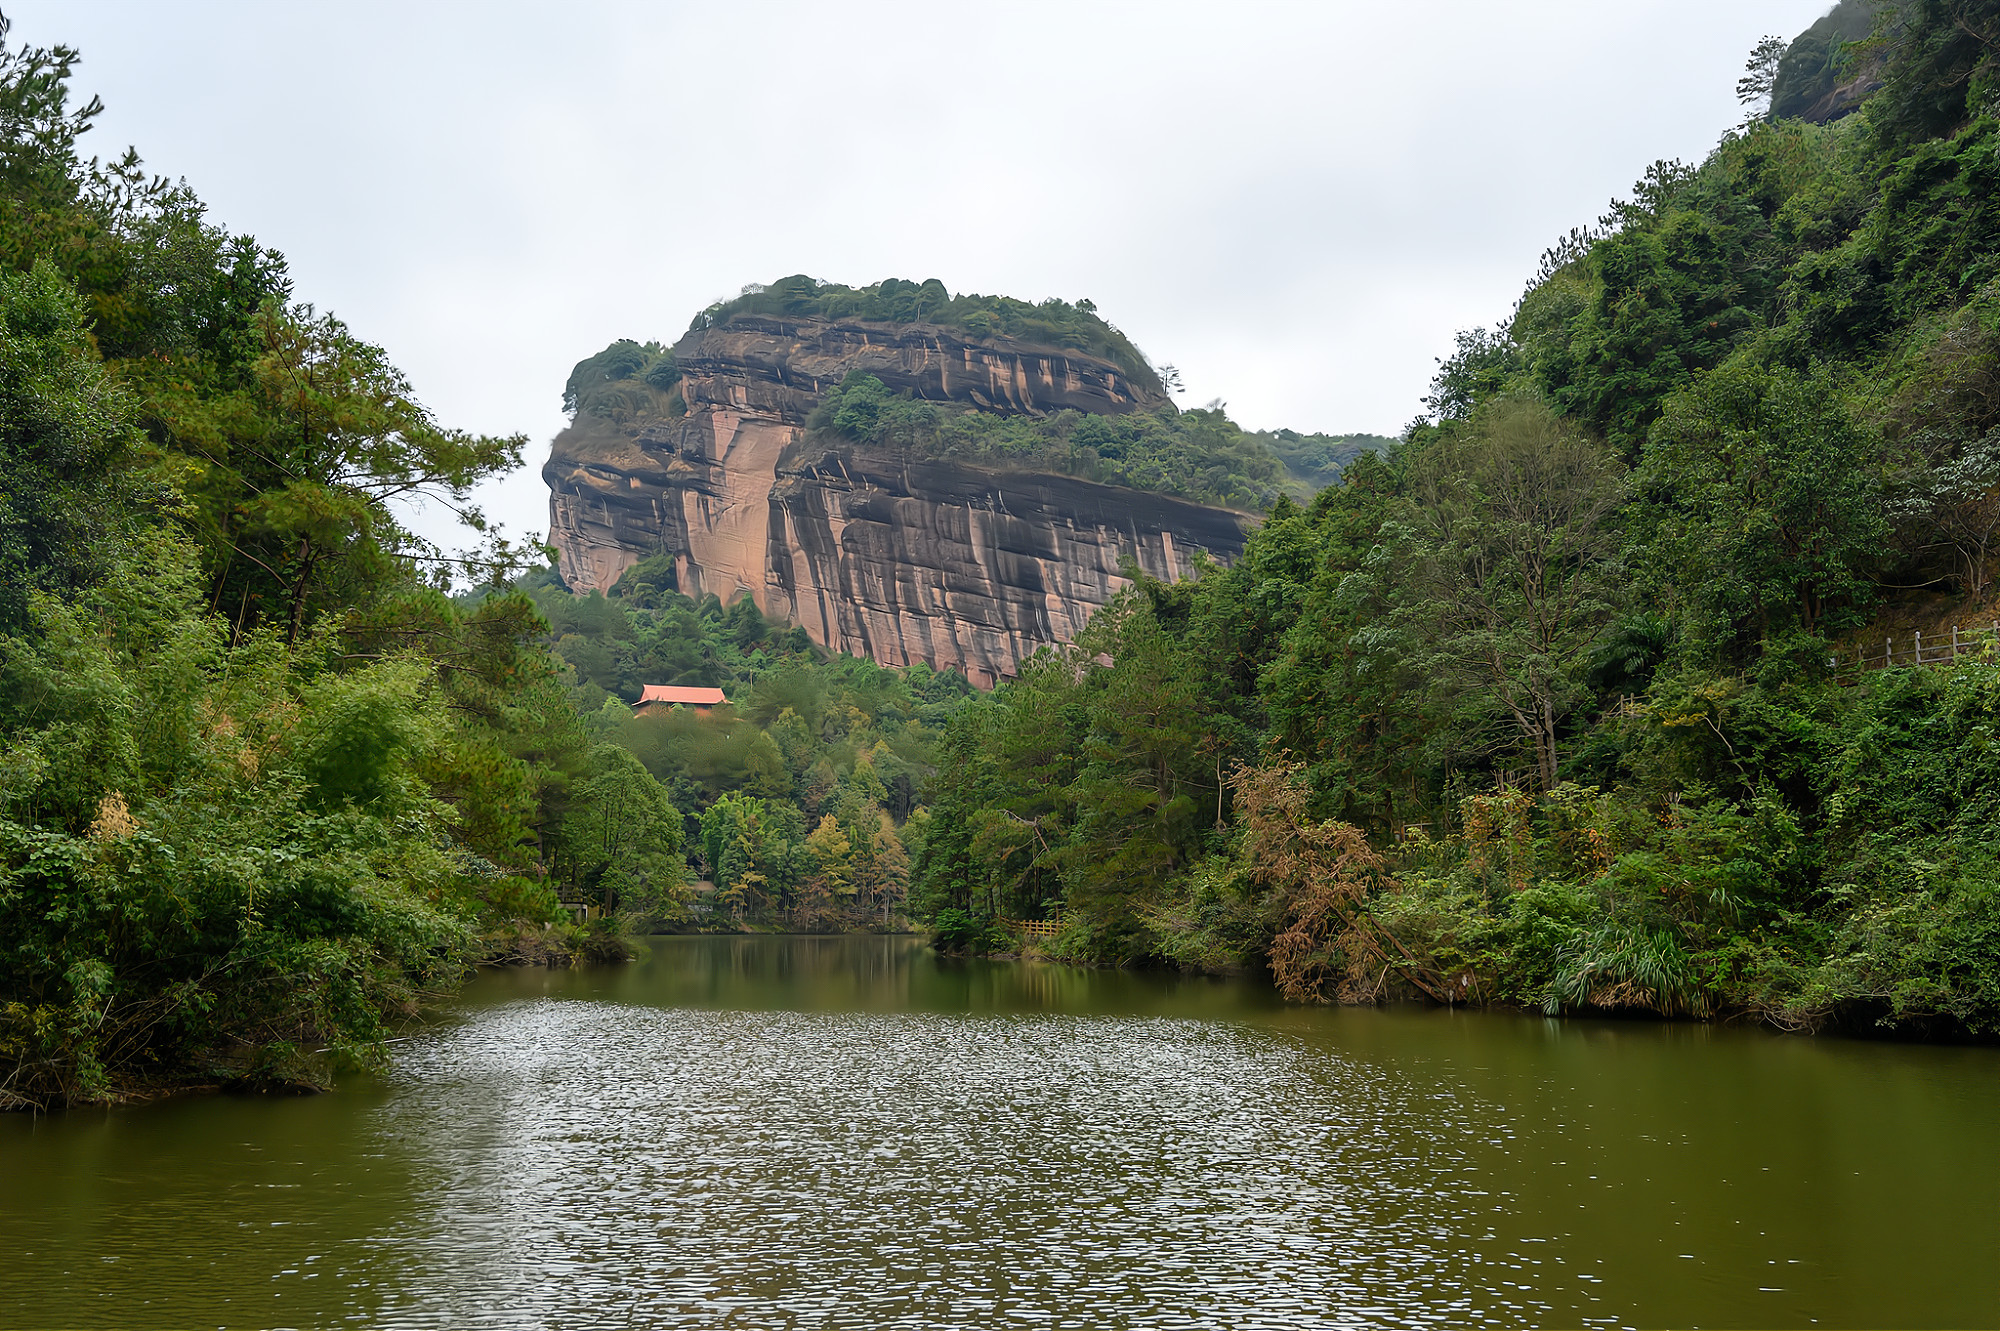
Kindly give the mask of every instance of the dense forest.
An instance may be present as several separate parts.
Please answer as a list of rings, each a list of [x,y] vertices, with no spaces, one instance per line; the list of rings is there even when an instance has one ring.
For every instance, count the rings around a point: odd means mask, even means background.
[[[132,152],[107,162],[78,150],[101,106],[71,98],[72,49],[8,46],[0,56],[0,892],[0,1107],[46,1107],[188,1082],[317,1083],[335,1063],[378,1055],[385,1035],[481,957],[618,950],[615,936],[560,925],[559,892],[612,890],[666,913],[686,898],[682,820],[640,762],[585,724],[533,599],[505,583],[543,560],[490,533],[465,498],[478,480],[518,465],[525,439],[475,437],[437,424],[382,352],[295,295],[280,254],[213,224],[189,189],[149,175]],[[464,512],[477,552],[453,557],[418,540],[396,520],[397,500],[425,493]],[[454,600],[448,591],[468,575],[491,593]]]
[[[684,819],[684,841],[698,878],[676,902],[637,901],[629,892],[603,900],[616,912],[621,906],[643,926],[833,929],[906,927],[910,861],[929,821],[920,799],[932,775],[935,742],[971,687],[955,672],[886,669],[864,659],[825,656],[800,630],[767,621],[747,596],[725,607],[712,593],[696,601],[674,592],[672,558],[658,556],[631,567],[607,596],[569,594],[552,570],[540,570],[519,580],[546,619],[554,649],[570,667],[572,699],[593,733],[637,757]],[[646,684],[722,687],[729,701],[706,712],[684,707],[632,710]]]
[[[913,901],[964,947],[1010,946],[1006,918],[1059,920],[1058,955],[1218,968],[1267,962],[1287,995],[1306,1000],[1421,993],[1440,1000],[1701,1015],[1748,1013],[1796,1030],[1831,1022],[1987,1034],[2000,1027],[2000,761],[1992,546],[2000,515],[2000,27],[1991,4],[1926,0],[1881,10],[1849,0],[1787,67],[1785,42],[1760,45],[1739,90],[1754,113],[1699,165],[1658,162],[1604,216],[1548,251],[1508,319],[1461,335],[1419,418],[1386,456],[1363,455],[1306,505],[1278,501],[1239,563],[1178,587],[1146,582],[1097,618],[1082,639],[960,711],[947,730]],[[1818,103],[1819,122],[1769,111]]]
[[[1294,1000],[1429,999],[1985,1034],[2000,1026],[2000,761],[1992,548],[2000,503],[2000,19],[1973,0],[1844,5],[1797,42],[1760,45],[1740,90],[1754,113],[1699,164],[1657,163],[1605,215],[1554,246],[1498,326],[1464,332],[1401,439],[1245,432],[1221,408],[1010,419],[905,399],[860,376],[826,397],[812,430],[1002,466],[1058,470],[1265,512],[1241,560],[1175,586],[1139,579],[1070,646],[1041,653],[990,695],[952,675],[832,658],[749,603],[683,597],[664,558],[632,567],[609,595],[577,596],[467,504],[476,483],[520,464],[524,438],[472,436],[436,422],[383,352],[295,294],[282,254],[214,224],[188,188],[79,150],[100,107],[73,99],[74,50],[5,46],[0,73],[0,1107],[46,1108],[187,1083],[321,1084],[339,1064],[378,1058],[387,1035],[481,960],[620,956],[623,928],[930,928],[950,950],[1015,950],[1020,920],[1052,921],[1056,957],[1213,970],[1266,967]],[[920,320],[1076,348],[1154,373],[1091,305],[951,295],[935,281],[845,288],[794,277],[705,311],[697,325],[757,314]],[[679,371],[662,345],[621,342],[576,367],[565,407],[614,417],[674,411]],[[413,494],[464,512],[470,553],[426,545],[396,518]],[[723,706],[633,712],[643,684],[718,686]]]

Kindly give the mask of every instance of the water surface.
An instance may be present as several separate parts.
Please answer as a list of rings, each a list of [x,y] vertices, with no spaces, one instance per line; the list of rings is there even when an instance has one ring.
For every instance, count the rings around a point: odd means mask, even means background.
[[[402,1044],[389,1074],[306,1100],[201,1098],[0,1124],[0,1326],[220,1325],[1284,1328],[1338,1325],[1974,1326],[2000,1323],[2000,1050],[1781,1038],[1754,1031],[1418,1010],[1288,1010],[1262,985],[1016,963],[941,962],[910,938],[657,939],[645,961],[612,970],[483,974],[450,1020]]]

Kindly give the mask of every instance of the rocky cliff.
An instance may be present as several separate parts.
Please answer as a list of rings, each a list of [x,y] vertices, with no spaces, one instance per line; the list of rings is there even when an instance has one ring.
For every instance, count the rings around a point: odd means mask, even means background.
[[[1850,44],[1864,41],[1872,31],[1883,0],[1842,0],[1790,43],[1778,64],[1771,95],[1770,116],[1773,120],[1795,118],[1821,125],[1855,112],[1867,97],[1882,86],[1883,58],[1882,51],[1851,51]]]
[[[731,600],[746,592],[769,617],[802,625],[817,643],[886,664],[955,667],[981,685],[1010,674],[1036,647],[1069,639],[1125,582],[1118,569],[1127,556],[1155,577],[1186,577],[1199,553],[1227,562],[1242,550],[1244,514],[1066,476],[994,470],[808,434],[806,420],[825,392],[854,370],[873,374],[895,392],[1002,413],[1044,414],[1066,409],[1110,415],[1157,405],[1159,397],[1110,361],[1077,352],[929,325],[740,315],[721,325],[692,332],[672,350],[679,382],[611,412],[582,411],[557,439],[543,474],[551,489],[551,536],[565,581],[575,590],[608,589],[637,560],[662,552],[673,555],[680,591]]]

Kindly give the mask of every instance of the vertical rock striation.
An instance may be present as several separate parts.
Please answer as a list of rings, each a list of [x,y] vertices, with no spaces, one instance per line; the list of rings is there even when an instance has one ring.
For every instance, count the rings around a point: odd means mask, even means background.
[[[766,615],[801,625],[817,643],[886,664],[956,668],[981,685],[1009,675],[1039,646],[1068,640],[1126,581],[1118,570],[1128,556],[1153,577],[1186,577],[1201,554],[1226,562],[1243,548],[1244,514],[1066,476],[993,470],[853,446],[824,447],[806,434],[805,421],[825,391],[856,370],[875,375],[894,391],[1001,412],[1047,413],[1067,408],[1109,415],[1159,403],[1109,360],[931,326],[740,316],[722,326],[693,332],[674,349],[681,373],[678,410],[620,423],[583,412],[556,440],[543,474],[551,488],[551,536],[565,581],[575,590],[607,589],[636,561],[662,551],[674,556],[679,588],[688,595],[751,596]]]

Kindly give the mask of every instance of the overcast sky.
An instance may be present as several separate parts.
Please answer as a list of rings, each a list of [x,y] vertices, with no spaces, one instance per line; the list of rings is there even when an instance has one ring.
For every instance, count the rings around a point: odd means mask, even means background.
[[[16,41],[80,47],[79,87],[108,105],[85,147],[104,156],[134,144],[154,171],[188,179],[218,222],[286,253],[299,294],[386,348],[444,424],[530,437],[529,465],[482,496],[489,513],[523,534],[547,528],[540,472],[571,365],[618,337],[675,340],[699,308],[744,286],[797,272],[851,284],[937,277],[953,290],[1091,299],[1151,357],[1180,367],[1191,404],[1220,397],[1247,427],[1395,433],[1410,419],[1454,330],[1504,318],[1543,249],[1572,226],[1590,222],[1658,157],[1698,160],[1739,117],[1733,83],[1761,34],[1797,35],[1831,0],[1447,0],[1402,4],[815,4],[197,3],[7,0]],[[449,540],[439,513],[419,525]]]

